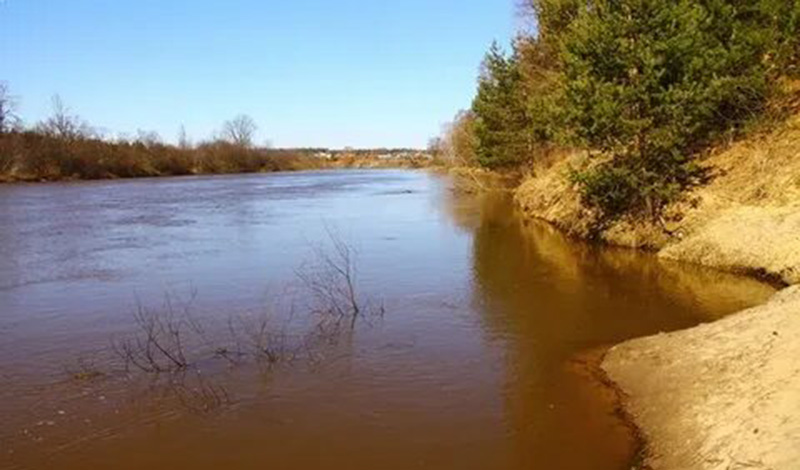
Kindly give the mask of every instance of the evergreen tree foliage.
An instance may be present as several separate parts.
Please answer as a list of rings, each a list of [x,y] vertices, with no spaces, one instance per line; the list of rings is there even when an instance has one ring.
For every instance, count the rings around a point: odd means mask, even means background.
[[[531,140],[528,134],[529,121],[526,109],[527,102],[517,54],[506,55],[495,42],[484,59],[477,94],[473,102],[472,109],[475,115],[474,131],[478,140],[477,159],[481,165],[490,168],[497,168],[517,164],[527,159],[531,145]]]
[[[583,195],[583,203],[595,208],[606,221],[633,212],[657,217],[661,209],[687,188],[704,180],[695,158],[719,138],[738,131],[745,124],[762,116],[780,76],[800,76],[800,0],[525,0],[535,19],[536,35],[515,40],[511,55],[505,55],[495,43],[486,57],[473,106],[478,162],[493,169],[534,159],[538,150],[553,145],[581,146],[602,157],[597,163],[570,176]]]
[[[761,111],[767,94],[766,70],[763,59],[767,40],[762,23],[763,17],[753,2],[733,2],[720,0],[663,2],[659,0],[594,1],[591,8],[583,8],[564,33],[563,52],[568,119],[580,141],[589,147],[612,155],[611,168],[592,169],[595,174],[576,175],[588,202],[601,208],[610,216],[636,209],[655,211],[697,180],[698,172],[690,156],[713,137],[744,122]],[[595,193],[610,190],[607,179],[616,178],[615,185],[623,198],[610,205],[602,203],[606,197]]]

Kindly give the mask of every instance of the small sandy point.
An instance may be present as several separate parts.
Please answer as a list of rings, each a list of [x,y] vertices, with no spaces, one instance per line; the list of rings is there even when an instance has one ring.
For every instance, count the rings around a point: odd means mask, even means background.
[[[647,442],[645,465],[655,470],[796,469],[800,468],[800,340],[800,285],[781,291],[767,304],[744,311],[719,321],[683,331],[629,341],[611,349],[603,362],[603,368],[625,394],[628,412],[633,416]]]

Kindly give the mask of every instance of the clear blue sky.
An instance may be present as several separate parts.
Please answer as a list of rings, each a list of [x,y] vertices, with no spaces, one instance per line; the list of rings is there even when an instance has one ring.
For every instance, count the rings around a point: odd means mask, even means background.
[[[29,125],[50,113],[50,97],[57,92],[69,107],[94,125],[113,134],[134,134],[138,129],[155,130],[168,140],[174,140],[182,122],[193,139],[209,136],[225,120],[239,113],[251,114],[259,124],[259,142],[269,139],[276,146],[372,147],[377,146],[423,146],[457,110],[468,106],[474,91],[479,62],[493,39],[507,43],[516,27],[515,0],[265,0],[0,0],[0,76],[21,99],[21,115]]]

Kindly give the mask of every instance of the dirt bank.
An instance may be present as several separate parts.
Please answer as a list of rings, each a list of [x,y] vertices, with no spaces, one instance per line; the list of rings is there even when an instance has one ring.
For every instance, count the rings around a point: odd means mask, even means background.
[[[712,177],[710,184],[700,187],[666,210],[666,226],[639,221],[621,220],[599,235],[600,239],[612,244],[651,249],[666,258],[740,272],[764,274],[789,284],[800,283],[800,112],[778,128],[746,139],[714,152],[702,162]],[[529,216],[546,220],[577,236],[588,236],[593,214],[581,207],[577,191],[568,184],[565,176],[570,167],[581,167],[589,163],[585,154],[577,152],[555,158],[550,164],[541,166],[517,189],[516,200],[520,208]]]
[[[645,464],[655,470],[730,469],[800,469],[800,340],[800,285],[782,291],[769,303],[690,330],[631,341],[610,349],[602,367],[623,392],[628,414],[634,419],[646,443]],[[702,162],[713,177],[710,183],[689,193],[685,199],[667,208],[664,225],[631,220],[620,220],[599,235],[603,241],[613,244],[654,250],[661,258],[701,264],[726,270],[762,275],[787,284],[800,284],[800,112],[780,127],[716,150]],[[593,214],[581,207],[577,191],[567,183],[566,175],[570,168],[580,168],[590,163],[583,152],[561,155],[536,169],[515,192],[518,206],[530,217],[546,220],[571,234],[582,237],[589,236]]]
[[[604,369],[626,394],[628,410],[639,426],[647,442],[646,464],[655,469],[736,469],[740,468],[795,469],[800,467],[800,342],[800,286],[795,286],[776,295],[769,303],[737,314],[722,320],[685,331],[634,340],[612,348],[603,363]]]

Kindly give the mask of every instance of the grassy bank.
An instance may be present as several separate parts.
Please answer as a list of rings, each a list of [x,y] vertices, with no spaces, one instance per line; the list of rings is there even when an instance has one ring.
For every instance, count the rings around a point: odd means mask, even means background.
[[[516,202],[528,216],[546,220],[579,237],[593,237],[608,243],[657,251],[661,257],[745,273],[763,275],[790,284],[800,282],[800,183],[800,112],[796,112],[782,124],[718,148],[698,162],[711,177],[706,185],[696,187],[665,207],[662,216],[656,219],[627,215],[597,230],[596,212],[582,204],[579,189],[564,176],[572,169],[593,164],[584,152],[569,152],[554,156],[552,162],[538,166],[516,191]]]

